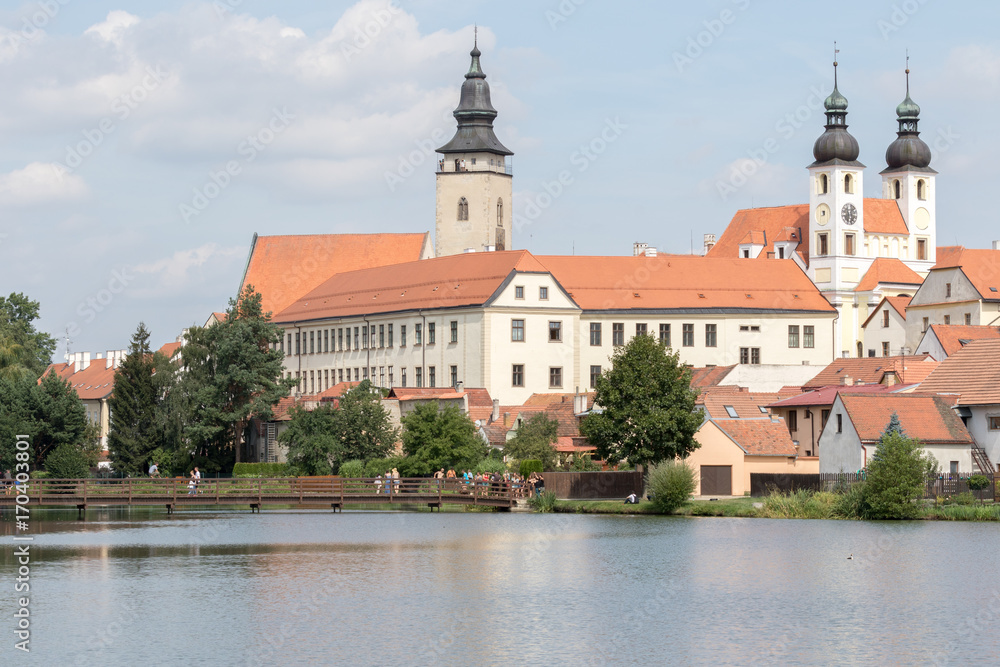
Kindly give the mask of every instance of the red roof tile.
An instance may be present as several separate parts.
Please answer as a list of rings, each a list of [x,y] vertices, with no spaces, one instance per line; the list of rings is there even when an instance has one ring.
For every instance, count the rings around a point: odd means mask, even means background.
[[[709,366],[698,368],[691,368],[692,374],[691,386],[695,388],[701,388],[715,386],[728,375],[735,365],[728,366]]]
[[[796,449],[784,420],[779,418],[758,418],[756,419],[714,419],[713,422],[725,433],[749,456],[773,456],[792,457],[796,456]]]
[[[897,200],[889,199],[866,198],[863,200],[864,226],[865,232],[879,234],[896,234],[907,235],[909,231],[899,208]]]
[[[873,291],[880,285],[887,284],[898,285],[896,284],[918,286],[922,284],[923,278],[900,260],[895,258],[875,258],[872,263],[858,284],[854,291],[861,292]]]
[[[899,383],[915,384],[924,380],[939,364],[927,354],[908,356],[851,358],[838,358],[804,385],[802,389],[815,389],[826,386],[841,385],[844,377],[851,378],[855,384],[877,384],[882,382],[887,374],[894,374]]]
[[[415,261],[425,256],[429,238],[426,233],[413,234],[319,234],[311,235],[255,236],[241,286],[252,285],[262,296],[263,311],[276,314],[331,277],[334,273]]]
[[[569,403],[572,407],[575,395],[574,393],[534,393],[525,401],[524,406],[546,406]],[[596,392],[585,392],[587,410],[592,409],[596,395]]]
[[[766,245],[766,237],[764,231],[750,230],[741,241],[741,245],[747,244],[760,245]]]
[[[65,363],[53,364],[46,369],[46,373],[53,372],[63,379],[68,381],[81,400],[96,400],[110,397],[114,389],[115,368],[106,368],[106,358],[92,360],[88,367],[74,374],[74,365]]]
[[[740,419],[758,419],[767,414],[766,406],[791,395],[787,393],[783,394],[771,392],[750,392],[740,387],[732,386],[716,386],[703,389],[696,402],[703,406],[709,417],[714,420],[735,418]],[[727,406],[735,411],[735,416],[729,413]]]
[[[163,354],[169,359],[172,359],[175,354],[181,349],[182,343],[179,342],[165,343],[158,351]]]
[[[961,395],[958,401],[959,405],[989,405],[1000,404],[1000,339],[983,339],[972,341],[949,356],[921,385],[919,389],[920,393],[951,393]]]
[[[325,399],[331,400],[341,396],[360,384],[360,381],[346,381],[335,384],[323,391],[312,396],[311,400],[321,401]]]
[[[946,355],[950,356],[973,340],[988,339],[1000,339],[1000,327],[989,326],[941,325],[937,324],[929,326],[944,350]]]
[[[893,393],[907,391],[916,386],[912,384],[891,386],[879,384],[868,384],[857,386],[829,386],[797,394],[772,403],[767,406],[772,409],[800,407],[808,407],[832,405],[838,394],[870,394]]]
[[[967,249],[961,246],[938,248],[937,262],[931,271],[952,268],[960,268],[963,273],[970,281],[983,299],[994,301],[1000,301],[1000,250],[980,249]]]
[[[864,394],[842,394],[840,398],[862,442],[868,443],[878,441],[889,422],[893,413],[897,414],[902,428],[908,437],[917,439],[926,444],[970,444],[973,440],[960,418],[951,406],[951,402],[940,397],[909,394],[868,395]]]

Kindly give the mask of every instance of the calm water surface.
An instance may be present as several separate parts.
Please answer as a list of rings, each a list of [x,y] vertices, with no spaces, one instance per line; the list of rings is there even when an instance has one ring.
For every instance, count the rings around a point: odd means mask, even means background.
[[[30,657],[13,650],[12,621],[4,621],[0,664],[89,665],[257,665],[342,664],[360,665],[687,664],[997,664],[1000,660],[1000,530],[995,525],[963,523],[880,523],[515,514],[265,511],[184,511],[171,517],[155,510],[90,511],[83,522],[73,513],[35,511],[31,593],[32,637]],[[4,580],[0,611],[9,620],[15,608],[11,513],[4,515],[0,575]]]

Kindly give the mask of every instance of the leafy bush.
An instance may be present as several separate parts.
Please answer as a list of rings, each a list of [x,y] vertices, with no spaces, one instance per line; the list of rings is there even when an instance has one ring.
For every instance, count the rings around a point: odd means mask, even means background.
[[[830,492],[817,492],[801,489],[787,494],[773,492],[764,498],[762,507],[758,515],[764,518],[792,518],[825,519],[830,518],[833,513],[835,504],[840,497]]]
[[[659,464],[650,469],[648,480],[648,486],[654,504],[662,513],[670,513],[677,509],[690,499],[696,487],[695,470],[684,461],[678,461],[674,460]]]
[[[490,458],[486,458],[476,465],[473,471],[476,474],[481,474],[490,473],[488,474],[498,473],[503,474],[507,469],[506,464],[501,460]]]
[[[363,461],[354,459],[356,460],[345,461],[341,466],[338,473],[341,477],[350,478],[361,478],[365,477],[365,465]]]
[[[525,459],[520,462],[519,471],[520,476],[526,479],[533,471],[541,474],[544,470],[542,461],[537,459]]]
[[[972,492],[968,491],[966,492],[960,493],[954,496],[952,500],[953,500],[954,504],[961,505],[971,505],[976,504],[977,500],[975,496]]]
[[[573,471],[581,472],[592,471],[601,471],[601,466],[593,461],[590,454],[580,454],[575,456],[569,468]]]
[[[238,478],[258,478],[285,477],[289,476],[289,466],[285,463],[235,463],[233,470],[233,477]]]
[[[864,486],[865,482],[859,482],[848,487],[841,493],[837,494],[837,499],[834,505],[833,510],[834,515],[841,518],[856,519],[864,518],[868,513],[868,506]]]
[[[528,498],[528,505],[535,511],[541,513],[546,513],[553,512],[556,504],[556,494],[551,491],[546,491]]]
[[[79,479],[89,477],[89,467],[85,454],[79,447],[68,444],[62,444],[45,458],[45,467],[50,476],[57,479]]]

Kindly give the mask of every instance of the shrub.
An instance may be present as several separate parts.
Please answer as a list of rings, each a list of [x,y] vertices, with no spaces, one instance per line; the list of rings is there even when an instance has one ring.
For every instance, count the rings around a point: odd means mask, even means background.
[[[530,476],[532,472],[536,472],[540,474],[545,471],[544,470],[542,461],[537,459],[527,459],[520,462],[519,469],[519,473],[521,477],[526,478]]]
[[[670,513],[682,506],[692,495],[696,487],[695,470],[684,461],[678,461],[674,460],[659,464],[650,469],[648,480],[648,487],[654,504],[662,513]]]
[[[68,444],[62,444],[46,457],[45,462],[46,470],[52,478],[61,479],[79,479],[89,477],[89,466],[85,455],[79,447]]]
[[[535,511],[541,513],[548,513],[554,511],[556,504],[556,494],[551,491],[546,491],[528,498],[528,505]]]
[[[975,496],[970,490],[966,492],[960,493],[954,496],[952,500],[953,500],[954,504],[961,505],[971,505],[975,504],[977,500]]]
[[[860,519],[865,517],[868,512],[868,507],[864,488],[865,482],[854,483],[843,492],[839,494],[833,508],[834,515],[842,518],[855,519]]]
[[[971,491],[976,492],[979,498],[982,499],[982,494],[981,492],[989,487],[991,483],[989,478],[984,475],[972,475],[967,481],[968,486]]]
[[[601,466],[593,461],[590,454],[581,454],[574,457],[570,465],[570,469],[577,472],[596,471],[601,470]]]
[[[861,519],[915,519],[921,510],[916,501],[921,498],[925,490],[925,478],[934,466],[929,456],[925,456],[918,442],[905,436],[898,427],[894,428],[891,421],[882,436],[867,469],[866,480],[862,488],[864,502]]]
[[[486,458],[476,465],[473,471],[476,474],[483,474],[487,473],[491,474],[496,473],[502,473],[506,472],[507,468],[506,464],[501,460],[490,458]]]
[[[341,477],[350,478],[361,478],[365,477],[365,465],[363,461],[359,460],[351,460],[345,462],[341,465],[338,473]]]
[[[282,477],[289,476],[289,466],[285,463],[235,463],[233,470],[233,477],[238,478],[259,478]]]

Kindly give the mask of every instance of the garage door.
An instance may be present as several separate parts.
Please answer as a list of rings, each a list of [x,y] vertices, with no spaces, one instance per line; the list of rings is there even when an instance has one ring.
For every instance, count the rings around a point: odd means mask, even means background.
[[[732,495],[732,466],[701,466],[701,495]]]

